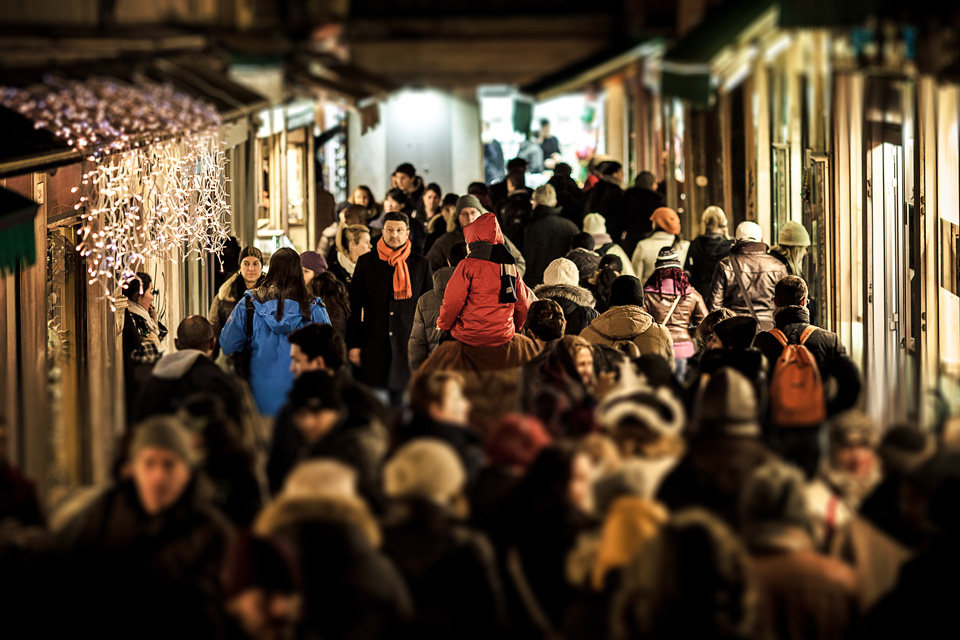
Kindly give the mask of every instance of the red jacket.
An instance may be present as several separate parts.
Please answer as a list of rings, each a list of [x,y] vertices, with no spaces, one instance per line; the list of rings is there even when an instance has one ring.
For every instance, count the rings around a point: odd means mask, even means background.
[[[506,344],[523,325],[530,302],[530,292],[519,277],[516,283],[517,302],[513,303],[500,303],[501,275],[501,266],[497,263],[467,256],[457,267],[446,288],[437,325],[442,330],[449,330],[455,339],[470,346],[483,347],[494,347]],[[503,245],[504,240],[494,213],[486,213],[463,229],[467,244],[480,241]]]

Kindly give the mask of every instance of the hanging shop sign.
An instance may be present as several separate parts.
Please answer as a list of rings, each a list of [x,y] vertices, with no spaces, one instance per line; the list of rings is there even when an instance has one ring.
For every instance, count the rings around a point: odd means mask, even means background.
[[[228,237],[227,219],[230,213],[226,190],[224,150],[220,135],[220,119],[213,106],[162,85],[145,81],[132,84],[112,79],[94,78],[83,80],[48,79],[44,84],[0,90],[0,103],[32,120],[36,128],[49,130],[85,155],[81,184],[72,190],[78,195],[74,207],[82,222],[75,247],[86,260],[88,284],[99,283],[112,304],[117,287],[133,276],[147,260],[198,257],[221,251]]]

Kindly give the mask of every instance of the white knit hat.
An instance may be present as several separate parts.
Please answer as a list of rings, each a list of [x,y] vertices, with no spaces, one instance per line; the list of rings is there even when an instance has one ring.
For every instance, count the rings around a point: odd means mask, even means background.
[[[598,235],[607,233],[605,219],[600,213],[588,213],[583,220],[583,232],[593,235]]]
[[[744,221],[737,226],[736,233],[736,240],[749,240],[757,242],[763,242],[763,233],[762,229],[757,223],[750,221]]]
[[[686,416],[682,405],[666,387],[653,388],[645,386],[610,393],[598,407],[596,412],[599,424],[611,433],[615,433],[621,421],[628,418],[645,426],[651,431],[662,436],[672,436],[679,435],[685,423]]]
[[[579,285],[580,277],[579,271],[575,263],[565,258],[557,258],[550,263],[544,272],[543,280],[545,285],[570,285],[575,286]]]
[[[386,464],[383,470],[384,491],[390,496],[417,496],[427,498],[442,504],[446,504],[460,493],[464,485],[466,477],[462,462],[452,447],[439,439],[425,438],[418,438],[401,447]]]

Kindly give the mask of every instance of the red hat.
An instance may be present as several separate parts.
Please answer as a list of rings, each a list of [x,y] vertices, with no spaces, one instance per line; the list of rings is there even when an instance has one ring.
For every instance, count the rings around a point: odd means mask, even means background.
[[[532,464],[542,448],[551,444],[552,439],[540,420],[534,417],[520,414],[510,414],[505,416],[486,441],[486,453],[491,464],[509,466],[523,471]]]
[[[681,230],[681,224],[677,213],[672,209],[668,207],[659,207],[653,213],[650,218],[656,227],[671,234],[680,234]]]

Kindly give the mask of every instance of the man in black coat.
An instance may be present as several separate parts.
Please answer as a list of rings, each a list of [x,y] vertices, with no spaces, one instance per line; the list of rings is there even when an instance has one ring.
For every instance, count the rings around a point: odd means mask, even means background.
[[[657,190],[657,182],[655,177],[651,172],[643,171],[636,176],[633,186],[625,190],[624,194],[625,208],[625,214],[620,229],[609,230],[613,241],[620,244],[628,256],[632,256],[639,240],[652,231],[650,217],[657,208],[665,206],[664,199]],[[619,234],[614,236],[615,231]]]
[[[595,213],[601,214],[607,222],[608,231],[615,242],[619,242],[627,212],[624,191],[621,186],[623,178],[623,168],[621,163],[609,160],[600,163],[598,167],[599,181],[587,192],[584,207],[584,214]]]
[[[385,429],[389,419],[387,409],[366,386],[356,381],[346,366],[346,349],[343,340],[330,325],[310,324],[293,331],[288,337],[291,347],[291,369],[297,378],[310,372],[322,371],[332,376],[332,381],[350,417],[371,425],[378,425],[378,429]],[[275,495],[280,492],[287,477],[292,470],[307,454],[307,444],[294,422],[292,405],[288,402],[281,409],[276,418],[266,464],[266,473],[270,494]]]
[[[216,344],[213,328],[204,316],[192,315],[185,318],[178,327],[175,342],[176,352],[165,355],[156,363],[150,376],[141,388],[131,415],[134,423],[154,415],[174,413],[185,398],[196,393],[209,393],[221,399],[230,418],[238,424],[242,423],[243,394],[236,380],[215,364],[211,358]]]
[[[572,240],[579,230],[574,223],[560,216],[560,210],[556,207],[557,201],[556,191],[551,185],[547,184],[536,189],[533,196],[535,205],[532,221],[524,232],[524,241],[522,252],[526,260],[526,270],[522,279],[532,288],[543,282],[543,276],[547,266],[555,259],[564,256],[570,249]]]
[[[349,361],[359,369],[358,377],[360,381],[377,390],[390,399],[392,405],[398,406],[410,379],[407,349],[419,298],[433,287],[431,268],[426,258],[411,252],[409,218],[400,211],[384,215],[383,234],[375,248],[358,260],[350,288],[351,315],[347,323],[346,339]]]
[[[194,637],[215,637],[222,623],[219,600],[222,563],[231,529],[225,518],[212,506],[210,487],[194,469],[196,454],[190,434],[179,420],[171,416],[154,416],[137,427],[129,451],[131,478],[107,490],[58,534],[58,546],[63,553],[63,581],[51,581],[51,587],[66,596],[59,603],[58,616],[65,621],[63,630],[97,627],[99,637],[170,638],[187,632]]]
[[[831,380],[835,383],[836,393],[827,399],[828,415],[834,415],[853,407],[858,400],[861,388],[861,378],[857,367],[851,359],[835,333],[819,328],[808,338],[805,345],[816,361],[825,389],[831,389]],[[774,318],[775,326],[784,333],[791,344],[797,344],[801,334],[811,323],[807,308],[808,294],[806,282],[800,276],[785,276],[775,286],[774,303],[777,309]],[[754,344],[766,357],[772,372],[783,350],[782,344],[768,331],[757,334]]]

